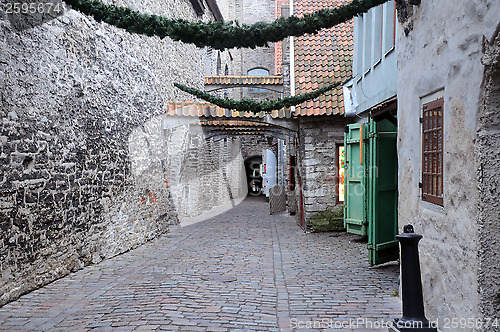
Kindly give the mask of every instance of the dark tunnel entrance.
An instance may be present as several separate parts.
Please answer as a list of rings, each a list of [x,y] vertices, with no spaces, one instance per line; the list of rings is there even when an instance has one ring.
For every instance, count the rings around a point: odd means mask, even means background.
[[[259,196],[263,194],[262,189],[262,178],[261,174],[262,160],[262,156],[254,156],[246,159],[245,162],[245,166],[248,188],[248,195],[255,196]]]

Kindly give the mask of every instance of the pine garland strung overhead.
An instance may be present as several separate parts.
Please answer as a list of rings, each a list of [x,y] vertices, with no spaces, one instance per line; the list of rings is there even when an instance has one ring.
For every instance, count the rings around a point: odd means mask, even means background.
[[[330,9],[324,9],[305,15],[301,18],[294,16],[286,18],[280,18],[271,23],[259,22],[251,25],[241,24],[236,21],[223,22],[219,21],[201,22],[192,22],[181,19],[170,19],[156,15],[142,14],[127,8],[104,4],[97,0],[65,0],[72,8],[96,19],[126,30],[131,33],[143,34],[149,36],[155,35],[161,38],[168,36],[174,40],[195,44],[198,48],[207,46],[221,50],[228,48],[254,48],[260,46],[266,46],[268,42],[277,42],[289,36],[300,36],[307,33],[312,34],[316,33],[322,29],[329,28],[349,20],[389,0],[353,0],[346,4]]]
[[[200,90],[182,85],[174,82],[174,86],[186,92],[199,98],[223,108],[245,112],[250,112],[256,114],[262,112],[271,112],[271,111],[298,105],[304,102],[315,98],[328,91],[340,86],[343,82],[337,82],[314,91],[299,95],[270,101],[261,101],[261,102],[245,98],[240,101],[236,101],[236,100],[217,97]]]

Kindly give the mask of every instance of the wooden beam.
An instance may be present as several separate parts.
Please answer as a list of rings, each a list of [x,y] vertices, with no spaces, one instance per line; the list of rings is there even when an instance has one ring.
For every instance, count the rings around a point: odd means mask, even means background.
[[[199,16],[203,15],[205,8],[203,4],[203,0],[189,0],[193,7],[197,15]]]
[[[206,0],[208,6],[214,17],[216,21],[223,21],[223,17],[215,0]]]

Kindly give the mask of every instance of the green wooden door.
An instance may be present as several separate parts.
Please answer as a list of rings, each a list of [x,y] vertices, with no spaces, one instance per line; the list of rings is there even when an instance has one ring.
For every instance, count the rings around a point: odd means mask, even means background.
[[[399,249],[398,242],[395,237],[397,233],[397,152],[396,147],[397,131],[397,127],[387,120],[382,120],[378,122],[371,120],[368,133],[369,141],[369,149],[368,194],[368,205],[367,212],[369,224],[368,235],[368,244],[370,265],[375,265],[398,259],[399,255]]]
[[[344,143],[346,156],[345,177],[345,191],[344,214],[344,226],[348,233],[357,234],[363,236],[367,236],[367,219],[366,180],[366,145],[362,138],[366,136],[367,125],[361,124],[348,124],[349,131],[344,134]]]

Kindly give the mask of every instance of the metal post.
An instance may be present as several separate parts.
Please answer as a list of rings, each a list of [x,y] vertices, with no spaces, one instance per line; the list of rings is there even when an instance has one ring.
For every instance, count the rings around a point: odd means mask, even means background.
[[[402,318],[393,320],[398,331],[437,331],[437,327],[431,327],[425,315],[424,310],[421,276],[418,249],[418,243],[423,236],[419,234],[414,234],[414,229],[412,225],[406,225],[404,228],[404,233],[396,236],[401,246],[401,276],[402,298],[402,304],[403,314]]]

